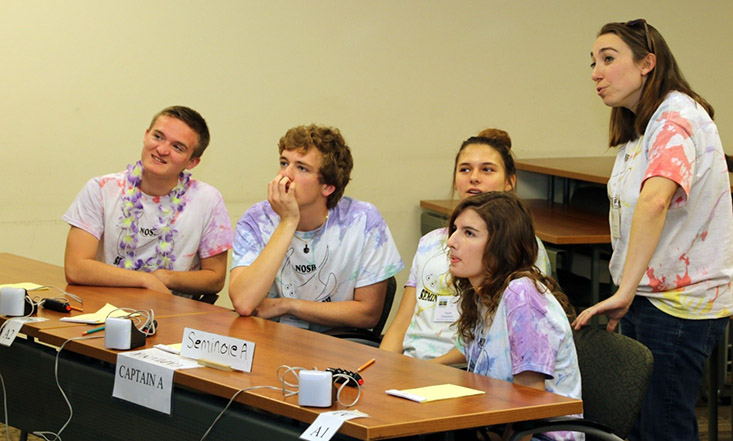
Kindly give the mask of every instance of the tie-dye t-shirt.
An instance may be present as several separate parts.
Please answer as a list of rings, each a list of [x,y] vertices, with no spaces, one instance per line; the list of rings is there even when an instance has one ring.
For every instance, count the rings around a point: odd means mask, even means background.
[[[514,375],[528,371],[546,375],[545,390],[572,398],[581,399],[581,377],[570,323],[562,307],[552,293],[539,291],[531,279],[524,277],[510,282],[503,294],[490,324],[480,323],[474,331],[475,339],[466,344],[461,338],[457,339],[456,346],[466,357],[468,371],[513,383]],[[584,440],[584,434],[573,432],[553,432],[545,435],[556,440]]]
[[[728,171],[721,142],[716,126],[705,111],[687,95],[677,92],[671,92],[653,115],[642,137],[620,148],[608,186],[609,197],[620,213],[619,237],[611,237],[614,251],[610,264],[610,271],[616,284],[620,283],[627,251],[633,213],[644,181],[651,177],[661,176],[676,182],[679,186],[671,201],[661,236],[655,252],[637,289],[637,294],[648,297],[655,306],[667,314],[686,319],[707,319],[731,316],[733,312],[733,294],[731,290],[731,278],[733,274],[733,212]]]
[[[191,179],[183,197],[185,204],[184,209],[176,215],[171,225],[176,231],[173,236],[174,261],[172,270],[181,271],[200,270],[200,259],[208,258],[227,251],[232,248],[232,236],[231,221],[220,193],[213,187],[203,182]],[[91,234],[100,241],[97,259],[115,266],[124,255],[119,246],[122,232],[119,225],[122,214],[122,195],[126,172],[121,172],[90,179],[82,189],[63,217],[64,221]],[[148,196],[143,193],[141,199],[143,206],[143,212],[137,223],[138,227],[136,257],[149,262],[141,269],[151,271],[158,269],[154,263],[155,250],[160,232],[159,207],[161,203],[167,204],[168,195],[159,197]]]
[[[402,270],[404,266],[387,224],[378,211],[372,204],[344,197],[329,212],[328,219],[322,227],[310,232],[296,232],[268,294],[269,297],[285,297],[324,302],[353,300],[354,289],[378,283],[391,277]],[[232,268],[251,265],[260,254],[274,232],[280,220],[267,201],[263,201],[250,208],[237,223],[234,242]],[[310,323],[306,324],[311,330],[322,331],[325,327]]]
[[[447,228],[441,228],[428,233],[420,239],[408,279],[404,286],[414,287],[416,295],[416,306],[414,312],[403,341],[403,353],[414,358],[429,359],[437,357],[446,353],[454,347],[456,329],[449,323],[436,321],[435,313],[438,296],[454,296],[455,293],[449,282],[449,260],[447,244]],[[551,266],[544,246],[538,238],[538,256],[535,265],[546,275],[551,275]]]

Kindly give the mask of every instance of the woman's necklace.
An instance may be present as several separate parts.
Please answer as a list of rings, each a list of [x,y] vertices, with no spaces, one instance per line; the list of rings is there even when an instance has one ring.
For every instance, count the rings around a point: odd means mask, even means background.
[[[173,252],[173,237],[177,230],[172,227],[173,220],[184,208],[186,204],[183,197],[190,180],[190,173],[182,172],[179,177],[178,183],[169,194],[167,200],[162,196],[158,205],[158,225],[154,228],[158,234],[158,238],[155,248],[155,255],[144,261],[137,257],[138,235],[140,227],[138,222],[143,213],[142,194],[140,187],[142,180],[143,170],[141,160],[134,164],[128,165],[127,169],[125,186],[122,197],[122,216],[118,219],[121,230],[119,247],[122,251],[123,257],[118,263],[119,267],[132,270],[171,269],[176,258]]]
[[[319,232],[326,227],[327,222],[329,218],[329,214],[328,213],[324,221],[319,228],[314,231],[312,236],[311,237],[310,241],[312,241]],[[310,242],[294,234],[294,237],[304,243],[303,253],[307,254],[310,252],[309,243]]]

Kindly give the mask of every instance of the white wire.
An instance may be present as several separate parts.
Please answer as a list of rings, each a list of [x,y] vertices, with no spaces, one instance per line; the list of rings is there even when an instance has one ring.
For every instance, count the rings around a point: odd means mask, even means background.
[[[79,303],[83,305],[83,299],[62,289],[52,285],[44,285],[28,290],[29,291],[36,291],[41,290],[47,288],[51,288],[55,289],[59,291],[66,296],[67,296]]]
[[[108,318],[116,311],[124,311],[129,313],[123,318],[128,318],[134,321],[136,325],[142,332],[143,328],[147,338],[148,337],[156,334],[156,326],[154,318],[154,309],[146,310],[138,310],[131,308],[121,308],[117,308],[109,312],[106,318]],[[142,323],[139,317],[141,314],[146,320]]]
[[[232,397],[227,404],[221,411],[201,438],[202,441],[206,438],[215,425],[223,415],[230,406],[234,400],[240,393],[256,389],[269,389],[280,390],[280,387],[270,386],[254,386],[238,390]]]
[[[5,388],[4,379],[0,373],[0,384],[2,387],[3,396],[4,418],[5,423],[6,439],[10,441],[8,414],[7,397]],[[1,335],[1,330],[7,322],[5,322],[0,328],[0,333]]]
[[[4,380],[0,373],[0,384],[2,387],[3,400],[4,416],[6,435],[6,440],[10,441],[8,412],[7,397]],[[6,319],[0,326],[0,334],[1,336],[3,331],[7,324],[12,320]]]
[[[7,397],[3,378],[0,373],[0,384],[2,385],[3,399],[4,414],[4,418],[6,429],[6,437],[8,441],[10,441],[9,428],[8,414]],[[0,335],[2,335],[3,330],[10,321],[10,319],[6,319],[0,326]]]
[[[340,377],[345,379],[345,380],[338,389],[336,397],[337,402],[342,405],[346,407],[351,407],[355,405],[359,401],[362,387],[358,383],[354,378],[348,375],[344,374],[337,374],[332,376],[335,378]],[[358,392],[356,397],[349,405],[341,401],[340,396],[343,389],[347,386],[350,381],[356,383],[356,387],[358,388]]]
[[[72,420],[73,416],[73,408],[68,398],[60,384],[58,374],[58,362],[60,354],[66,344],[71,341],[103,338],[103,336],[84,336],[82,337],[75,337],[67,340],[60,346],[56,355],[54,373],[57,386],[69,409],[69,417],[62,427],[56,433],[48,431],[41,431],[33,432],[33,434],[42,438],[47,441],[62,441],[61,434]],[[138,315],[143,315],[146,319],[142,327],[148,326],[146,332],[146,336],[155,334],[154,313],[152,309],[148,311],[136,310],[129,308],[118,308],[111,313],[117,310],[121,310],[131,313],[126,316],[139,324],[140,322]],[[47,438],[51,436],[54,438]]]
[[[83,337],[76,337],[66,340],[59,348],[56,355],[54,372],[56,384],[69,409],[70,414],[67,420],[57,433],[46,431],[40,431],[32,432],[33,434],[42,438],[47,441],[62,441],[61,434],[72,420],[73,416],[73,408],[67,396],[60,385],[58,373],[58,363],[60,354],[66,344],[71,341],[103,338],[103,336],[87,336]],[[46,436],[53,436],[53,438],[49,438]]]
[[[298,371],[307,369],[302,367],[292,367],[285,365],[280,365],[277,370],[278,379],[282,382],[282,387],[270,386],[254,386],[238,390],[230,399],[226,405],[218,415],[201,438],[200,441],[204,440],[238,395],[243,392],[258,389],[265,389],[282,390],[284,397],[289,397],[298,394],[299,390],[289,390],[285,387],[300,387],[295,383],[291,383],[286,380],[286,376],[291,373],[299,380]],[[361,387],[355,379],[345,374],[335,374],[332,378],[341,377],[346,380],[339,388],[337,394],[337,402],[346,407],[351,407],[359,401],[361,393]],[[349,404],[343,403],[340,399],[341,392],[347,385],[349,381],[353,381],[357,384],[358,392],[357,396],[353,402]],[[281,372],[282,368],[286,371]]]
[[[292,373],[298,380],[299,377],[296,371],[306,369],[302,367],[290,367],[286,365],[282,365],[278,367],[277,372],[278,377],[282,383],[282,387],[270,386],[254,386],[238,390],[231,398],[226,405],[218,415],[204,434],[200,440],[203,441],[226,411],[230,406],[237,396],[243,392],[258,389],[265,389],[282,390],[284,396],[287,397],[298,394],[298,390],[290,390],[286,389],[286,386],[291,387],[297,387],[298,384],[288,382],[285,377],[286,377],[288,373]],[[281,369],[285,368],[286,370],[281,375]]]

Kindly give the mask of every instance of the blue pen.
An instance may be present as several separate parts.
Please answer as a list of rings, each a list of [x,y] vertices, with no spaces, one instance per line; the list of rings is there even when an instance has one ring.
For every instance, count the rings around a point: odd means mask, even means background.
[[[104,324],[103,326],[102,326],[88,330],[83,332],[82,335],[86,335],[100,331],[104,330],[105,328]]]

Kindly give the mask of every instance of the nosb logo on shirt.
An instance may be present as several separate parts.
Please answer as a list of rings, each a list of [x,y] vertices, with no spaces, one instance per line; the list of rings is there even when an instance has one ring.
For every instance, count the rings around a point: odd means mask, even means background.
[[[294,267],[295,271],[301,273],[306,274],[315,271],[318,267],[314,264],[309,264],[307,265],[294,265]]]
[[[155,228],[141,228],[143,227],[139,228],[139,232],[144,236],[149,236],[147,237],[155,236],[156,234]]]

